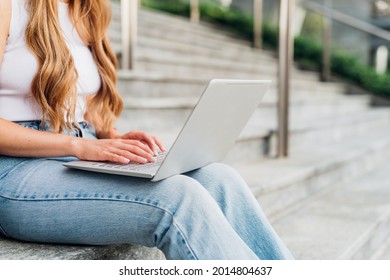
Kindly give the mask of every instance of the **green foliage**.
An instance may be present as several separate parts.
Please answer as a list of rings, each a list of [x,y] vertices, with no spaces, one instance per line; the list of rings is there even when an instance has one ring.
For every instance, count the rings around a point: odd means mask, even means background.
[[[334,53],[331,58],[331,72],[359,86],[372,93],[383,97],[390,98],[390,73],[383,75],[377,74],[374,69],[363,64],[356,58],[347,54],[341,53]],[[246,14],[214,5],[209,5],[201,2],[200,11],[202,19],[224,25],[235,30],[242,36],[249,39],[253,39],[253,19]],[[297,36],[294,41],[294,59],[302,65],[311,69],[320,69],[322,65],[322,57],[323,47],[311,36]],[[155,0],[142,0],[142,6],[188,17],[190,13],[190,8],[188,3],[172,0],[157,1]],[[263,24],[263,43],[265,47],[277,49],[278,43],[278,28],[267,22]]]
[[[390,98],[390,75],[388,74],[380,75],[375,72],[375,70],[362,64],[358,59],[344,54],[339,53],[332,55],[332,72],[350,81],[375,94],[384,97]]]
[[[294,43],[294,59],[298,61],[302,60],[306,61],[310,61],[313,66],[319,69],[321,67],[322,61],[322,54],[323,50],[321,46],[311,39],[307,37],[301,36],[299,36],[295,38]]]
[[[159,1],[153,0],[142,0],[141,2],[143,6],[149,8],[163,11],[178,15],[187,16],[190,14],[190,8],[189,4],[176,1],[172,0]]]
[[[240,34],[245,37],[251,38],[253,36],[252,23],[252,18],[243,13],[237,12],[218,6],[204,5],[200,5],[200,13],[203,20],[214,22],[233,28]]]

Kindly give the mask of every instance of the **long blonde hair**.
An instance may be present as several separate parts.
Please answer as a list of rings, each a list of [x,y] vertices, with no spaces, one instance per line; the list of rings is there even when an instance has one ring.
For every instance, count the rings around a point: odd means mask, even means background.
[[[38,64],[38,70],[32,82],[31,90],[34,98],[43,111],[43,121],[50,121],[55,132],[61,132],[65,129],[71,129],[75,116],[76,100],[77,96],[76,87],[78,76],[72,57],[62,35],[61,27],[58,20],[58,0],[28,0],[29,18],[25,35],[27,45],[36,57]],[[111,17],[111,12],[108,0],[69,0],[69,14],[81,38],[89,47],[97,66],[102,81],[100,89],[89,101],[87,105],[89,120],[102,131],[110,131],[122,110],[123,102],[115,87],[117,78],[117,59],[110,45],[106,34]]]

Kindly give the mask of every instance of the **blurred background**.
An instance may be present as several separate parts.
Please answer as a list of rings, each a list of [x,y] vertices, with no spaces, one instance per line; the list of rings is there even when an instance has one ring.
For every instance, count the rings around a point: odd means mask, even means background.
[[[384,0],[289,0],[159,0],[125,1],[113,1],[113,20],[109,31],[110,38],[121,64],[118,87],[125,101],[124,112],[118,124],[120,130],[143,129],[159,136],[168,146],[175,138],[209,80],[213,78],[271,79],[274,83],[225,161],[236,168],[248,183],[275,228],[297,259],[390,259],[390,110],[389,106],[390,88],[389,56],[390,28],[390,0]]]

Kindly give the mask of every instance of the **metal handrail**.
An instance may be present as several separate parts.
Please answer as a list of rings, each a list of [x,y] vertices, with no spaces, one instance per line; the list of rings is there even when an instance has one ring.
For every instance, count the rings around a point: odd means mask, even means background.
[[[290,79],[290,70],[293,58],[293,26],[294,20],[295,0],[280,0],[279,23],[279,31],[278,76],[278,108],[277,115],[278,119],[277,138],[277,157],[287,157],[289,152],[289,101]]]
[[[324,81],[330,81],[331,77],[331,55],[332,33],[332,22],[329,18],[325,18],[324,20],[323,33],[323,50],[322,59],[323,63],[322,64],[322,68],[321,79]]]
[[[190,18],[191,22],[195,23],[199,23],[200,19],[199,2],[199,0],[191,0],[190,3]]]
[[[323,5],[315,3],[311,1],[305,0],[301,0],[300,3],[304,8],[311,11],[322,15],[326,17],[339,22],[347,25],[353,28],[375,36],[386,40],[390,42],[390,32],[378,27],[374,25],[341,12],[323,6]]]
[[[261,48],[262,46],[262,27],[263,17],[262,13],[263,9],[263,0],[254,0],[253,3],[253,20],[254,18],[253,27],[253,41],[254,39],[253,46],[256,48]]]
[[[138,9],[139,1],[129,0],[121,0],[121,9],[122,13],[121,18],[121,35],[122,51],[121,68],[125,70],[130,70],[134,68],[134,54],[135,48],[137,41],[137,32],[138,28],[137,25]]]

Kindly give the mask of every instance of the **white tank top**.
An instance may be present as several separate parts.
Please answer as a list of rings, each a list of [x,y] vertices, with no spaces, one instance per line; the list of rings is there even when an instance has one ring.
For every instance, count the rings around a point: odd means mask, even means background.
[[[42,117],[42,111],[31,95],[31,84],[37,70],[38,65],[36,59],[33,54],[28,48],[25,41],[25,32],[28,19],[28,13],[26,4],[28,0],[12,0],[12,12],[9,35],[6,45],[2,63],[0,65],[0,117],[12,121],[40,120]],[[79,77],[77,83],[77,87],[78,97],[76,109],[76,121],[83,121],[86,108],[86,96],[96,93],[99,89],[101,85],[101,81],[96,64],[88,47],[80,38],[68,15],[68,4],[59,1],[59,19],[65,40],[73,58]]]

